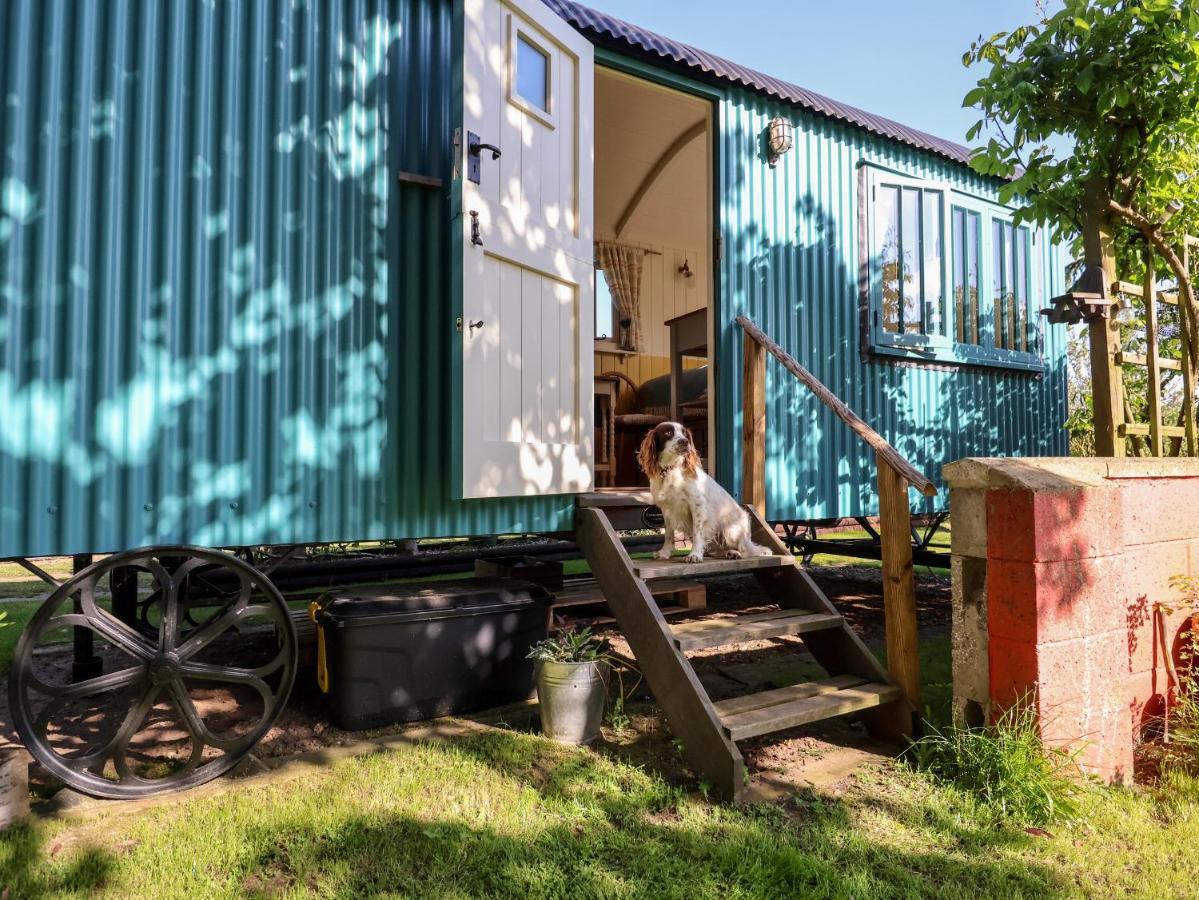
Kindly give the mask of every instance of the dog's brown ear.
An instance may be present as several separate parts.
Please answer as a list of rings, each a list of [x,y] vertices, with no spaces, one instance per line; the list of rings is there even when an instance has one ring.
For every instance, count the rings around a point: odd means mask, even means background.
[[[684,428],[684,432],[688,443],[688,450],[683,462],[683,466],[687,475],[694,477],[697,471],[702,469],[702,462],[697,452],[693,434],[690,428]]]
[[[658,449],[656,439],[656,429],[651,429],[645,436],[641,443],[637,456],[638,463],[642,471],[648,476],[652,478],[660,475],[660,469],[658,463]]]

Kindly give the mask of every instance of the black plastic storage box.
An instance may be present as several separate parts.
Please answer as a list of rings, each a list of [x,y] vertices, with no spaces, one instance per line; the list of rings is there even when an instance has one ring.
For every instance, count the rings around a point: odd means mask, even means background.
[[[534,662],[526,657],[532,645],[546,636],[548,591],[539,585],[510,578],[473,578],[361,589],[327,598],[315,612],[323,646],[322,686],[330,697],[333,721],[340,727],[354,730],[488,708],[529,698],[534,686]]]

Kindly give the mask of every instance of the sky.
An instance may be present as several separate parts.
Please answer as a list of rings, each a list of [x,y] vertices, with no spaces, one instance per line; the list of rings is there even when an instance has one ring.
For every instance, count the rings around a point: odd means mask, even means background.
[[[756,0],[582,0],[585,4],[667,36],[937,136],[965,143],[965,131],[978,119],[977,111],[961,108],[961,100],[983,72],[963,67],[961,59],[973,39],[1036,21],[1035,0]]]

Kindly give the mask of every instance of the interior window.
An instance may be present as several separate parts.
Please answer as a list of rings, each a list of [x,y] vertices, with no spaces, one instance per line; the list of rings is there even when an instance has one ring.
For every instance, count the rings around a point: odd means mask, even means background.
[[[979,296],[980,286],[981,217],[978,212],[955,206],[953,210],[953,289],[955,321],[955,340],[960,343],[981,344]]]
[[[595,338],[599,341],[617,341],[618,337],[615,331],[616,319],[614,311],[614,302],[605,277],[601,269],[596,269],[594,293],[595,303]]]
[[[875,241],[879,259],[882,302],[882,327],[884,331],[899,334],[942,334],[944,318],[942,272],[943,192],[926,188],[881,184],[876,192]]]
[[[549,56],[522,35],[518,33],[516,43],[516,92],[523,99],[537,108],[549,112]]]

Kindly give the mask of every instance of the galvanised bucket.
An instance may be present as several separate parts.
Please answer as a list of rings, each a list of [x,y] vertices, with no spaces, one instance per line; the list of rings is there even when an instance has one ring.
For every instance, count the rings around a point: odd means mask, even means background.
[[[538,664],[537,684],[542,730],[546,736],[558,742],[572,745],[591,744],[599,736],[605,704],[609,671],[608,663],[602,661],[582,662],[559,662],[543,661]]]

